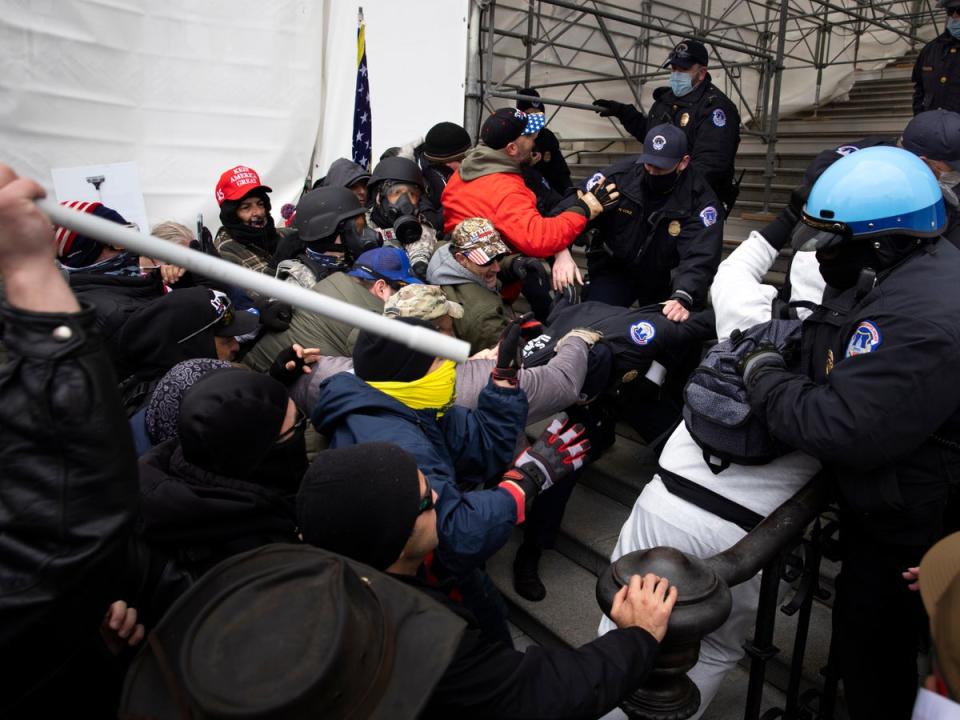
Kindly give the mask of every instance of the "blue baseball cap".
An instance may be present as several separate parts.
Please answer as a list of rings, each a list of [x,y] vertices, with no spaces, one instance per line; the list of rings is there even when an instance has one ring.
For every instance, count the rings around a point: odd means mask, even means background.
[[[688,147],[686,135],[683,130],[673,125],[665,123],[656,126],[647,133],[644,140],[643,153],[639,159],[640,163],[649,164],[661,169],[669,169],[677,165],[687,153]]]
[[[347,274],[360,279],[371,281],[382,279],[391,283],[408,284],[422,284],[421,280],[411,273],[409,260],[405,251],[399,248],[389,247],[380,247],[362,253],[355,262],[352,268]]]

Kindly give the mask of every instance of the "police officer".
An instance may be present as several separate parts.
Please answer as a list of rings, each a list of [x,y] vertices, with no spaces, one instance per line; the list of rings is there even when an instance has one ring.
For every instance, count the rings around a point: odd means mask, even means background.
[[[908,589],[901,572],[917,565],[923,554],[957,520],[950,492],[960,478],[960,316],[952,310],[960,301],[960,250],[939,235],[946,223],[943,196],[932,173],[917,156],[899,148],[875,147],[851,153],[827,168],[812,188],[792,244],[799,250],[815,251],[828,288],[823,303],[805,320],[801,351],[802,374],[790,373],[777,352],[762,348],[746,359],[741,368],[754,411],[764,418],[775,437],[818,458],[833,473],[841,509],[842,566],[834,611],[834,631],[839,642],[839,665],[851,718],[909,718],[917,686],[916,649],[923,618],[919,597]]]
[[[420,217],[420,203],[425,193],[426,183],[420,170],[414,161],[404,157],[395,156],[382,159],[374,169],[368,184],[369,192],[375,200],[368,215],[368,224],[381,235],[384,245],[402,248],[408,256],[414,274],[421,278],[425,277],[428,263],[437,245],[436,230]]]
[[[923,47],[918,56],[912,74],[914,86],[913,111],[915,115],[928,110],[942,108],[953,111],[960,111],[960,0],[940,0],[940,7],[946,11],[946,30],[940,35]]]
[[[663,312],[670,320],[686,321],[690,310],[703,308],[707,291],[720,261],[722,246],[723,214],[717,197],[691,161],[684,132],[674,125],[662,124],[652,128],[645,137],[643,155],[623,160],[598,173],[590,182],[597,181],[600,174],[620,188],[621,200],[614,210],[601,215],[594,223],[599,232],[588,256],[589,286],[588,299],[628,307],[636,300],[641,306],[664,301]]]
[[[662,123],[670,123],[684,130],[693,163],[704,176],[729,212],[736,198],[737,188],[734,178],[734,161],[740,140],[740,116],[734,104],[713,84],[708,69],[708,54],[704,45],[696,40],[684,40],[673,49],[662,68],[671,68],[670,87],[660,87],[653,92],[654,102],[646,116],[633,105],[602,99],[596,101],[597,111],[602,117],[613,116],[618,118],[626,130],[640,141],[649,129]]]

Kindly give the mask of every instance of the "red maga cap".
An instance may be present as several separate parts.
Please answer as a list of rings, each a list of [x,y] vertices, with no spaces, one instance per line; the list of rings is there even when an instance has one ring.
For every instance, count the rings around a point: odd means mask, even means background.
[[[267,192],[272,192],[272,188],[263,185],[257,172],[249,167],[240,165],[226,171],[221,175],[216,187],[216,198],[219,206],[226,200],[239,200],[254,190],[261,188]]]

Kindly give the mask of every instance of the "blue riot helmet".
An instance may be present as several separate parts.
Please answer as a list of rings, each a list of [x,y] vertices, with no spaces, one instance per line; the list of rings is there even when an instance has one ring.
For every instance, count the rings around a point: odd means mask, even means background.
[[[857,151],[839,159],[824,171],[811,188],[801,219],[793,234],[792,245],[795,250],[810,251],[826,248],[854,240],[893,235],[926,238],[937,237],[946,226],[946,213],[941,189],[933,173],[921,159],[909,151],[894,147],[872,147]]]

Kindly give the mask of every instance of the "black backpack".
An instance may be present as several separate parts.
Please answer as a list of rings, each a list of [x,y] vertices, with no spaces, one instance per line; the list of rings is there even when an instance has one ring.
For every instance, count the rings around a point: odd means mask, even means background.
[[[703,451],[704,460],[714,473],[722,472],[732,463],[747,465],[765,464],[787,452],[791,449],[771,436],[765,423],[753,413],[738,366],[741,360],[761,344],[774,345],[789,362],[798,352],[802,321],[793,319],[776,319],[754,326],[745,331],[735,331],[728,340],[722,341],[709,350],[700,364],[692,373],[684,389],[683,419],[691,435]]]

